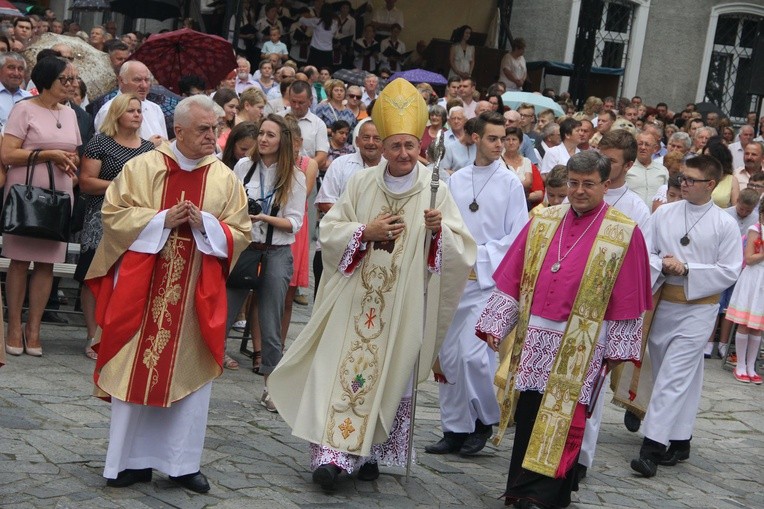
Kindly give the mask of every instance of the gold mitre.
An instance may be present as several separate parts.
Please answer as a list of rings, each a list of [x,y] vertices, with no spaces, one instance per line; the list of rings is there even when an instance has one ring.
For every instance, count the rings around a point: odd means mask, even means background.
[[[411,83],[403,79],[399,78],[386,85],[374,104],[372,112],[372,119],[380,135],[383,140],[390,136],[400,134],[410,134],[421,140],[428,118],[428,108],[420,93]]]

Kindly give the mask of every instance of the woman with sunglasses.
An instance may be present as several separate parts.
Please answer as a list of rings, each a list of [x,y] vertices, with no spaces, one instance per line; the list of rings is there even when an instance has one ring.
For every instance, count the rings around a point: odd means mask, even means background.
[[[346,95],[347,99],[347,107],[359,122],[369,116],[365,106],[362,101],[363,96],[361,87],[355,85],[351,85],[347,89]]]
[[[5,197],[13,184],[25,183],[27,163],[33,151],[38,150],[32,186],[50,188],[47,162],[52,163],[54,188],[72,195],[79,159],[76,149],[81,143],[75,111],[61,103],[73,95],[73,88],[78,86],[74,68],[68,61],[57,57],[47,57],[38,62],[32,70],[31,77],[40,93],[31,99],[20,102],[11,110],[0,150],[3,163],[9,167],[5,189]],[[67,243],[7,234],[3,235],[2,255],[11,260],[6,283],[8,311],[8,329],[6,337],[6,352],[12,355],[26,354],[41,357],[40,328],[43,311],[50,293],[53,277],[53,263],[65,261]],[[29,285],[29,310],[26,326],[22,328],[21,318],[24,299],[27,289],[27,272],[31,262],[35,262]]]
[[[293,257],[290,247],[303,223],[306,198],[306,181],[304,173],[295,166],[295,155],[292,134],[283,117],[271,113],[264,119],[259,128],[256,143],[247,157],[238,162],[233,171],[243,183],[250,203],[250,217],[252,221],[252,242],[240,258],[229,277],[227,293],[228,303],[227,330],[229,330],[249,291],[254,290],[258,299],[258,320],[262,345],[262,358],[259,373],[264,375],[266,387],[259,402],[270,412],[277,412],[267,390],[268,377],[282,357],[281,324],[286,296],[293,269]]]

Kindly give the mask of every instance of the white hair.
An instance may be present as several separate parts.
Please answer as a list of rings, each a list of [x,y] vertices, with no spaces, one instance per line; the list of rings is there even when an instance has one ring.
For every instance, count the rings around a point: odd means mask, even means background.
[[[449,118],[455,113],[463,113],[464,115],[464,108],[461,106],[453,106],[448,112],[448,118]]]
[[[214,112],[216,116],[219,116],[215,109],[216,105],[219,108],[212,99],[205,95],[200,94],[187,97],[180,101],[176,107],[174,113],[174,124],[186,127],[190,124],[193,116],[191,110],[195,107],[207,112]]]

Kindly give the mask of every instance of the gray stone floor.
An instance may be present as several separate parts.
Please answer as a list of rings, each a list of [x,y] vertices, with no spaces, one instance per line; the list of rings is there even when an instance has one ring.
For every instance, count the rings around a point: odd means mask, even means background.
[[[504,507],[499,497],[505,484],[511,446],[511,433],[498,448],[489,445],[482,455],[468,460],[455,456],[433,456],[422,453],[423,446],[439,438],[439,419],[436,384],[428,382],[421,387],[415,441],[419,459],[407,484],[401,469],[383,469],[378,481],[366,483],[343,477],[335,494],[325,494],[310,481],[306,443],[292,437],[283,421],[257,404],[263,380],[246,368],[249,360],[238,354],[238,342],[230,341],[228,350],[243,363],[240,371],[227,371],[214,385],[202,468],[213,484],[209,495],[195,495],[171,484],[163,474],[155,474],[153,482],[124,489],[107,488],[101,475],[107,444],[109,405],[90,396],[93,364],[82,353],[85,330],[79,327],[43,327],[44,358],[12,357],[0,371],[0,508],[203,508],[391,507],[494,508]],[[625,431],[620,410],[607,404],[596,462],[574,500],[573,507],[636,508],[764,508],[761,467],[764,461],[764,388],[737,383],[717,359],[707,360],[704,391],[690,460],[678,466],[660,468],[658,476],[648,481],[632,474],[627,462],[637,454],[642,436]],[[307,319],[309,308],[296,306],[290,337],[295,337]]]

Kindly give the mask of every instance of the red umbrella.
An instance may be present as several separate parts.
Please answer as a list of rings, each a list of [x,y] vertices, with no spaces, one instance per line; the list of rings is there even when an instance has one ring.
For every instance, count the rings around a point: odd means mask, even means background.
[[[138,60],[146,65],[160,84],[179,94],[178,82],[181,77],[187,75],[196,75],[205,79],[208,88],[214,88],[237,66],[232,44],[219,36],[207,34],[184,28],[179,30],[151,36],[131,57],[132,60]]]
[[[0,15],[11,16],[23,16],[23,13],[10,2],[5,0],[0,0]]]

